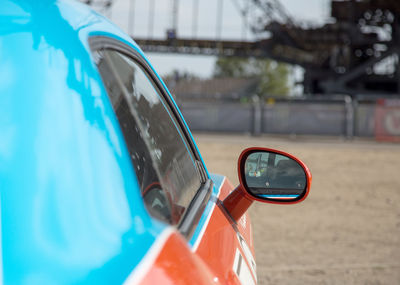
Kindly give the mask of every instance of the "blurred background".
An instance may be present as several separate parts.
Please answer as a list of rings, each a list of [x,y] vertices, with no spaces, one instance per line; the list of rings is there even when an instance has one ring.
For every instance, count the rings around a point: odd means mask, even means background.
[[[234,184],[238,183],[236,172],[236,161],[243,148],[256,145],[280,149],[297,155],[309,166],[313,174],[313,185],[309,198],[301,204],[288,206],[254,204],[250,211],[253,221],[259,284],[400,284],[400,143],[400,2],[396,0],[149,0],[84,0],[90,5],[110,19],[132,36],[145,52],[155,68],[164,79],[195,136],[210,171],[226,175]]]
[[[400,132],[399,96],[400,92],[399,53],[400,2],[394,0],[366,0],[362,1],[314,0],[301,1],[287,0],[152,0],[145,1],[124,0],[86,0],[86,2],[108,17],[133,37],[150,58],[157,71],[163,76],[170,90],[178,102],[192,130],[211,132],[234,132],[255,134],[326,135],[350,138],[357,137],[373,138],[380,140],[399,141]]]

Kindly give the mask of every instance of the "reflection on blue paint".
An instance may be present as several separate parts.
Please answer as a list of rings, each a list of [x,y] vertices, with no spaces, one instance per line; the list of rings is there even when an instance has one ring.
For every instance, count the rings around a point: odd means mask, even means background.
[[[4,284],[121,283],[139,262],[165,226],[154,221],[148,215],[142,204],[139,190],[117,122],[95,67],[91,60],[87,42],[88,35],[100,31],[114,34],[117,30],[106,21],[78,3],[47,0],[39,1],[17,0],[3,0],[0,9],[0,173],[1,235]]]

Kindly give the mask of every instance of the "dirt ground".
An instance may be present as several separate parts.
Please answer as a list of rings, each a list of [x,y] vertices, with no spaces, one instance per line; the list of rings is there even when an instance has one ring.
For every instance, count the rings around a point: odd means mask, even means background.
[[[302,138],[279,138],[265,136],[254,138],[248,136],[196,134],[195,138],[210,172],[226,175],[235,185],[238,181],[236,171],[237,159],[242,149],[251,146],[261,146],[279,149],[296,155],[306,163],[312,172],[313,180],[310,195],[304,202],[294,205],[279,205],[254,203],[250,209],[253,225],[259,284],[400,284],[400,145],[367,141],[347,141],[339,139],[328,139],[312,137]]]

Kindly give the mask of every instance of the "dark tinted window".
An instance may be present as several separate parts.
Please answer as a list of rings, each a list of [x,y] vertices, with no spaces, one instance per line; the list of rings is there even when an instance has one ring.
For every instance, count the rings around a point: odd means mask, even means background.
[[[174,224],[179,222],[200,186],[200,179],[195,165],[195,161],[168,106],[151,80],[139,64],[118,52],[111,50],[103,50],[96,54],[99,69],[121,127],[142,192],[146,204],[150,212],[155,216]]]

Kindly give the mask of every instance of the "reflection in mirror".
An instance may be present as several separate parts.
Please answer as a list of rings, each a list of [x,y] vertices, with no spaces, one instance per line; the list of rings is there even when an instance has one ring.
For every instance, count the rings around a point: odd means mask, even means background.
[[[258,198],[294,200],[300,196],[305,192],[307,184],[306,175],[304,170],[298,162],[286,156],[275,153],[263,151],[251,153],[246,159],[244,172],[245,182],[250,193]]]

